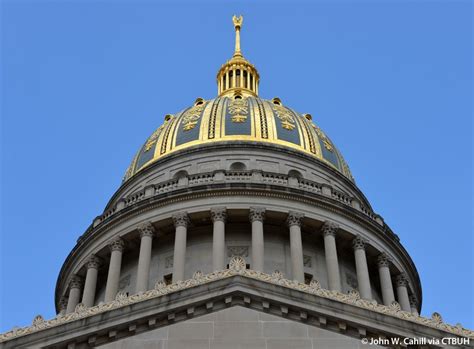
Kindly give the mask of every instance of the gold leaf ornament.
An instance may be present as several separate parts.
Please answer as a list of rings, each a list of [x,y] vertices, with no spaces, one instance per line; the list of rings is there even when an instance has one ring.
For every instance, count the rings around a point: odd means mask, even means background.
[[[228,107],[229,112],[232,116],[231,118],[232,122],[238,123],[242,123],[246,121],[248,116],[248,108],[247,99],[245,98],[241,98],[239,99],[235,99],[231,101]]]

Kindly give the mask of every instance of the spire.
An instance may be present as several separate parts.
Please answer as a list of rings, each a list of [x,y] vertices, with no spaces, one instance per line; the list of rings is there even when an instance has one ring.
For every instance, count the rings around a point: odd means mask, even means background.
[[[219,95],[228,94],[241,95],[245,92],[252,95],[257,95],[258,91],[259,75],[255,67],[247,60],[242,55],[240,43],[240,32],[243,21],[243,16],[238,16],[234,15],[232,19],[235,31],[235,48],[234,53],[231,59],[221,66],[217,75],[218,93]]]
[[[233,57],[242,57],[240,46],[240,30],[243,22],[243,18],[241,15],[238,17],[234,15],[233,18],[232,18],[235,30],[235,51]]]

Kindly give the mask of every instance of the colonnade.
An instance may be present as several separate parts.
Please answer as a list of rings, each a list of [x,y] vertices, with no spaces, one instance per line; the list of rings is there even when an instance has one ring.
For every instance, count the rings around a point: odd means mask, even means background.
[[[87,307],[94,305],[99,267],[105,263],[98,257],[92,254],[85,264],[86,268],[85,282],[77,275],[73,275],[69,284],[69,294],[67,300],[63,297],[60,302],[61,313],[72,313],[80,301]],[[336,223],[327,220],[321,228],[324,238],[324,247],[329,289],[341,292],[341,281],[336,238],[339,227]],[[301,283],[305,282],[301,225],[304,215],[298,212],[290,211],[286,221],[289,232],[292,278]],[[175,229],[172,282],[184,281],[187,239],[187,231],[190,220],[186,212],[180,212],[172,216]],[[137,227],[140,234],[140,248],[135,293],[147,291],[151,260],[152,244],[156,231],[152,224],[148,222]],[[265,209],[261,207],[250,207],[249,219],[251,224],[251,248],[252,254],[251,269],[264,272],[264,231]],[[225,207],[211,209],[211,216],[213,227],[212,260],[213,270],[224,270],[226,265],[225,252],[225,231],[227,212]],[[118,237],[109,242],[110,255],[104,301],[109,302],[114,300],[119,288],[119,283],[123,252],[125,245],[124,240]],[[366,241],[360,236],[355,236],[352,241],[357,279],[358,288],[361,298],[369,300],[373,298],[366,252]],[[390,259],[387,254],[381,252],[377,259],[379,279],[383,303],[389,306],[395,299],[395,295],[390,268]],[[413,294],[410,298],[408,292],[408,280],[405,274],[401,273],[395,277],[397,300],[402,310],[412,312],[417,312],[417,301]],[[82,285],[84,287],[82,293],[82,302],[80,297]]]

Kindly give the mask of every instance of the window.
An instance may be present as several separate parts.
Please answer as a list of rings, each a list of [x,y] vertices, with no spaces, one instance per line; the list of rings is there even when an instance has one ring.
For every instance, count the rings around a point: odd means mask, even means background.
[[[304,273],[304,280],[305,284],[309,285],[313,279],[313,275],[308,273]]]
[[[230,171],[245,171],[246,169],[246,165],[244,163],[240,162],[233,162],[230,167]]]
[[[173,274],[171,273],[163,276],[163,280],[166,285],[168,285],[172,284],[172,276]]]

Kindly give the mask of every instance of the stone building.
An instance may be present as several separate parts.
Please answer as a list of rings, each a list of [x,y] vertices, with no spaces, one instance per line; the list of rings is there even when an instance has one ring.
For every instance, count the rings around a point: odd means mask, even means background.
[[[218,97],[208,100],[197,98],[191,106],[178,113],[166,115],[164,123],[155,130],[137,153],[125,174],[124,181],[101,214],[78,240],[61,269],[56,286],[56,317],[48,321],[37,315],[31,327],[19,328],[0,335],[2,348],[207,348],[348,348],[394,346],[392,339],[419,347],[443,347],[450,343],[422,342],[449,338],[467,346],[474,333],[462,327],[445,324],[437,312],[430,318],[420,317],[422,290],[416,268],[400,241],[358,188],[342,155],[330,139],[317,125],[309,114],[299,114],[278,98],[267,100],[258,97],[260,75],[257,70],[242,54],[240,47],[241,17],[234,17],[235,51],[231,59],[221,66],[217,75]],[[364,345],[372,339],[380,345]]]

